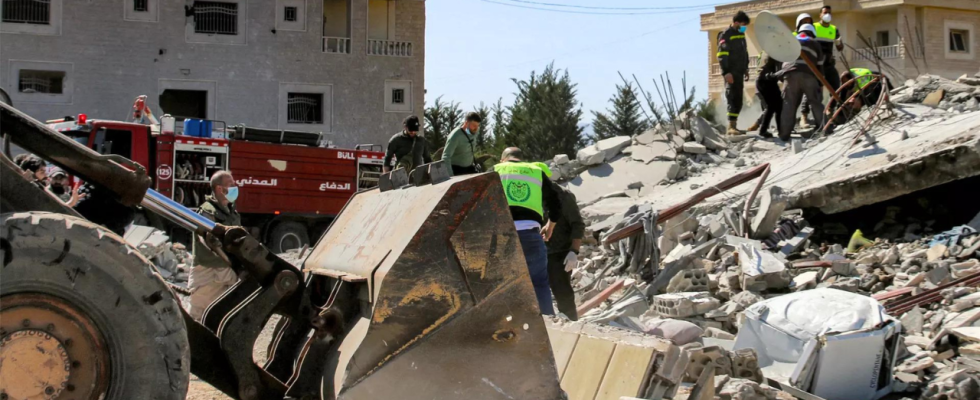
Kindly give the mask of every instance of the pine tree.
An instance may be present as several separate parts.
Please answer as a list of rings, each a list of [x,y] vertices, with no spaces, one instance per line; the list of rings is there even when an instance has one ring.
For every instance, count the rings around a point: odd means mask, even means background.
[[[488,150],[489,154],[499,157],[505,147],[507,132],[507,127],[509,120],[508,108],[502,104],[502,98],[498,98],[498,101],[491,106],[491,113],[492,131],[493,135],[491,143]]]
[[[616,85],[617,92],[609,101],[614,106],[605,113],[593,111],[594,121],[593,119],[594,140],[600,140],[616,136],[632,136],[641,133],[650,126],[642,111],[641,105],[638,99],[638,94],[629,82],[625,85]]]
[[[442,101],[442,96],[436,98],[434,105],[430,107],[425,107],[423,115],[425,120],[424,134],[431,150],[440,149],[443,147],[448,136],[453,130],[461,124],[463,117],[464,116],[458,102],[452,102],[446,103]]]
[[[492,145],[492,131],[490,117],[492,109],[481,101],[479,106],[474,110],[480,117],[482,121],[475,137],[475,148],[478,152],[485,153]]]
[[[555,69],[553,63],[548,65],[540,75],[533,72],[528,80],[512,79],[518,89],[514,104],[510,109],[510,118],[505,136],[505,146],[516,146],[521,148],[527,161],[551,159],[556,154],[567,154],[572,155],[585,144],[580,123],[582,112],[576,97],[575,84],[571,82],[568,72]]]

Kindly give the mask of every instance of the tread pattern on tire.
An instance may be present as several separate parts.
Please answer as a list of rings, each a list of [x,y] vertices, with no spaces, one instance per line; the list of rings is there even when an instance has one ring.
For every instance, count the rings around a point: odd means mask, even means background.
[[[121,382],[110,382],[109,398],[184,399],[189,381],[190,351],[179,300],[141,253],[127,244],[122,238],[103,227],[86,220],[61,214],[38,212],[0,214],[0,245],[5,278],[0,284],[6,296],[9,292],[34,291],[90,300],[92,304],[86,306],[95,309],[91,316],[106,336],[108,330],[119,336],[107,341],[138,343],[140,348],[121,347],[109,342],[113,378],[122,376]],[[46,254],[48,259],[33,259],[22,265],[20,257],[35,257],[39,254]],[[92,288],[97,285],[107,287],[93,299]],[[150,337],[138,337],[141,332],[130,332],[142,327]],[[112,267],[92,269],[96,265],[108,265]],[[88,263],[76,264],[77,259],[84,259]],[[140,319],[133,313],[152,317]],[[146,374],[151,374],[157,378],[146,380]],[[90,283],[81,284],[82,279],[90,279]],[[120,291],[112,296],[113,288]],[[132,324],[118,322],[132,320]],[[76,278],[81,287],[76,289]],[[134,385],[143,387],[116,387]],[[159,375],[167,376],[165,382]]]

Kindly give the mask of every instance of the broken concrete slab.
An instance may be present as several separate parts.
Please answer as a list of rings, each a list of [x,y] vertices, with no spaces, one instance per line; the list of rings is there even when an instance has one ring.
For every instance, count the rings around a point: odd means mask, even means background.
[[[786,208],[788,201],[782,189],[778,186],[772,186],[760,193],[760,203],[759,210],[753,219],[750,225],[753,239],[765,239],[772,233],[773,229]]]
[[[625,136],[615,136],[615,137],[604,139],[597,142],[591,146],[584,148],[577,153],[577,159],[587,166],[597,165],[611,159],[632,143],[632,138]]]
[[[707,153],[707,148],[703,145],[699,143],[693,142],[685,142],[683,146],[683,151],[687,153],[696,154],[703,154]]]
[[[739,264],[740,282],[742,289],[760,292],[771,289],[788,287],[792,279],[784,263],[779,260],[771,253],[767,251],[762,251],[744,243],[739,245],[738,258]]]

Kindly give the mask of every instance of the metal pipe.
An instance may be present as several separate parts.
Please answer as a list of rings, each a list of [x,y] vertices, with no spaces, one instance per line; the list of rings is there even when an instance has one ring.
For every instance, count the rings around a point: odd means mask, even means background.
[[[195,212],[174,201],[160,193],[152,189],[148,189],[144,198],[141,202],[142,206],[193,232],[209,232],[213,230],[216,225],[214,222]]]

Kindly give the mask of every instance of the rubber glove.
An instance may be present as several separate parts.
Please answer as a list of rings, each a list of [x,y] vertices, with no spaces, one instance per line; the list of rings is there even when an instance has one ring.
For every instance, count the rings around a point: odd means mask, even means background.
[[[564,260],[565,270],[567,272],[571,272],[576,265],[578,261],[576,252],[569,251]]]

